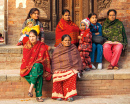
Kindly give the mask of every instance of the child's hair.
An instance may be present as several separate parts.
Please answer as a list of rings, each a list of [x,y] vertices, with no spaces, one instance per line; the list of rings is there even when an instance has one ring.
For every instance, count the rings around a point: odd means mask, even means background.
[[[64,9],[62,12],[62,16],[63,15],[67,12],[69,12],[70,15],[70,11],[68,9]]]
[[[97,14],[95,13],[90,13],[88,16],[89,20],[93,15],[96,15],[97,18]]]
[[[112,10],[115,14],[116,16],[117,12],[115,9],[109,9],[107,13],[107,16],[109,16],[109,14]]]
[[[36,30],[32,30],[28,33],[31,34],[29,33],[34,33],[35,36],[37,36],[37,31]]]
[[[80,28],[81,26],[81,23],[83,23],[85,24],[85,29],[88,29],[90,25],[90,23],[89,18],[85,18],[87,19],[83,19],[80,24]],[[82,29],[83,28],[81,28],[81,29]]]
[[[69,37],[71,41],[71,37],[67,34],[64,34],[61,39],[62,41],[66,38],[64,37]]]
[[[27,19],[27,26],[29,22],[33,22],[32,23],[34,27],[36,23],[34,19]]]

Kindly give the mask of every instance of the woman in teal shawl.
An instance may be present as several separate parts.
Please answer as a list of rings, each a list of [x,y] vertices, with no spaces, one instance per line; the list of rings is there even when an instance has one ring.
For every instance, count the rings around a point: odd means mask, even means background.
[[[125,29],[122,22],[117,19],[116,18],[116,14],[117,14],[116,10],[112,9],[110,9],[107,13],[108,18],[105,21],[102,28],[102,32],[103,36],[107,37],[109,39],[104,43],[103,48],[103,53],[105,58],[109,63],[110,61],[110,64],[107,69],[118,69],[118,62],[123,48],[124,49],[125,49],[127,45],[127,39],[125,31]]]

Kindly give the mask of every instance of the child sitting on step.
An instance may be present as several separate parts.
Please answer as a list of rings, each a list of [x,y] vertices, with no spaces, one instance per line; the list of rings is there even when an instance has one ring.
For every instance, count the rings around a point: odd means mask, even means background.
[[[94,62],[95,52],[97,49],[97,56],[96,61],[98,64],[97,69],[102,69],[102,59],[103,49],[102,44],[97,43],[99,44],[93,42],[92,45],[92,51],[90,55],[91,57],[91,62],[93,63]],[[90,31],[92,32],[92,36],[98,35],[96,36],[102,36],[102,28],[101,24],[97,22],[97,14],[93,13],[92,13],[88,15],[88,19],[89,18],[91,23],[90,26]],[[96,67],[92,64],[93,69],[96,69]]]
[[[29,39],[29,35],[28,35],[31,30],[35,30],[36,31],[38,36],[37,35],[37,40],[39,40],[40,26],[38,25],[36,25],[36,23],[34,19],[27,19],[27,25],[22,31],[23,35],[21,36],[17,45],[18,46],[23,45],[27,44],[26,43]],[[46,49],[49,50],[52,48],[47,45],[45,45]]]
[[[18,43],[17,46],[23,45],[30,39],[26,37],[29,37],[29,35],[28,35],[31,30],[36,30],[38,36],[40,32],[40,28],[38,24],[37,26],[34,19],[27,19],[27,25],[22,31],[23,34],[20,38]],[[23,42],[23,39],[25,36],[26,38],[25,38]]]
[[[89,19],[83,19],[80,24],[80,26],[81,32],[79,37],[78,35],[79,43],[78,50],[79,50],[81,58],[83,65],[83,67],[85,71],[89,71],[90,69],[91,68],[92,68],[91,62],[90,53],[92,50],[92,35],[89,28],[90,23]]]

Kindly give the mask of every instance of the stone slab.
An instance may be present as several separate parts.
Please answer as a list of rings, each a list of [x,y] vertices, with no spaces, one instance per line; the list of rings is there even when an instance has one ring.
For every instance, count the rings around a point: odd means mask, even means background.
[[[80,81],[91,80],[108,80],[123,79],[130,79],[130,70],[128,69],[113,70],[109,71],[111,70],[102,69],[104,70],[92,70],[88,72],[83,72],[83,75],[81,79],[79,79]],[[0,81],[24,81],[24,79],[20,77],[20,73],[19,69],[17,70],[0,70]]]
[[[129,73],[127,74],[114,74],[114,79],[130,79],[130,74]]]

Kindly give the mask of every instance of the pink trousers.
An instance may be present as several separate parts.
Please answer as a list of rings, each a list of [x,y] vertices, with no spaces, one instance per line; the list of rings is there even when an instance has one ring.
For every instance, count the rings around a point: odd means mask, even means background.
[[[122,51],[123,47],[123,45],[121,44],[115,44],[117,45],[113,44],[105,43],[103,46],[103,52],[105,59],[109,62],[111,62],[109,63],[113,66],[117,65]]]

